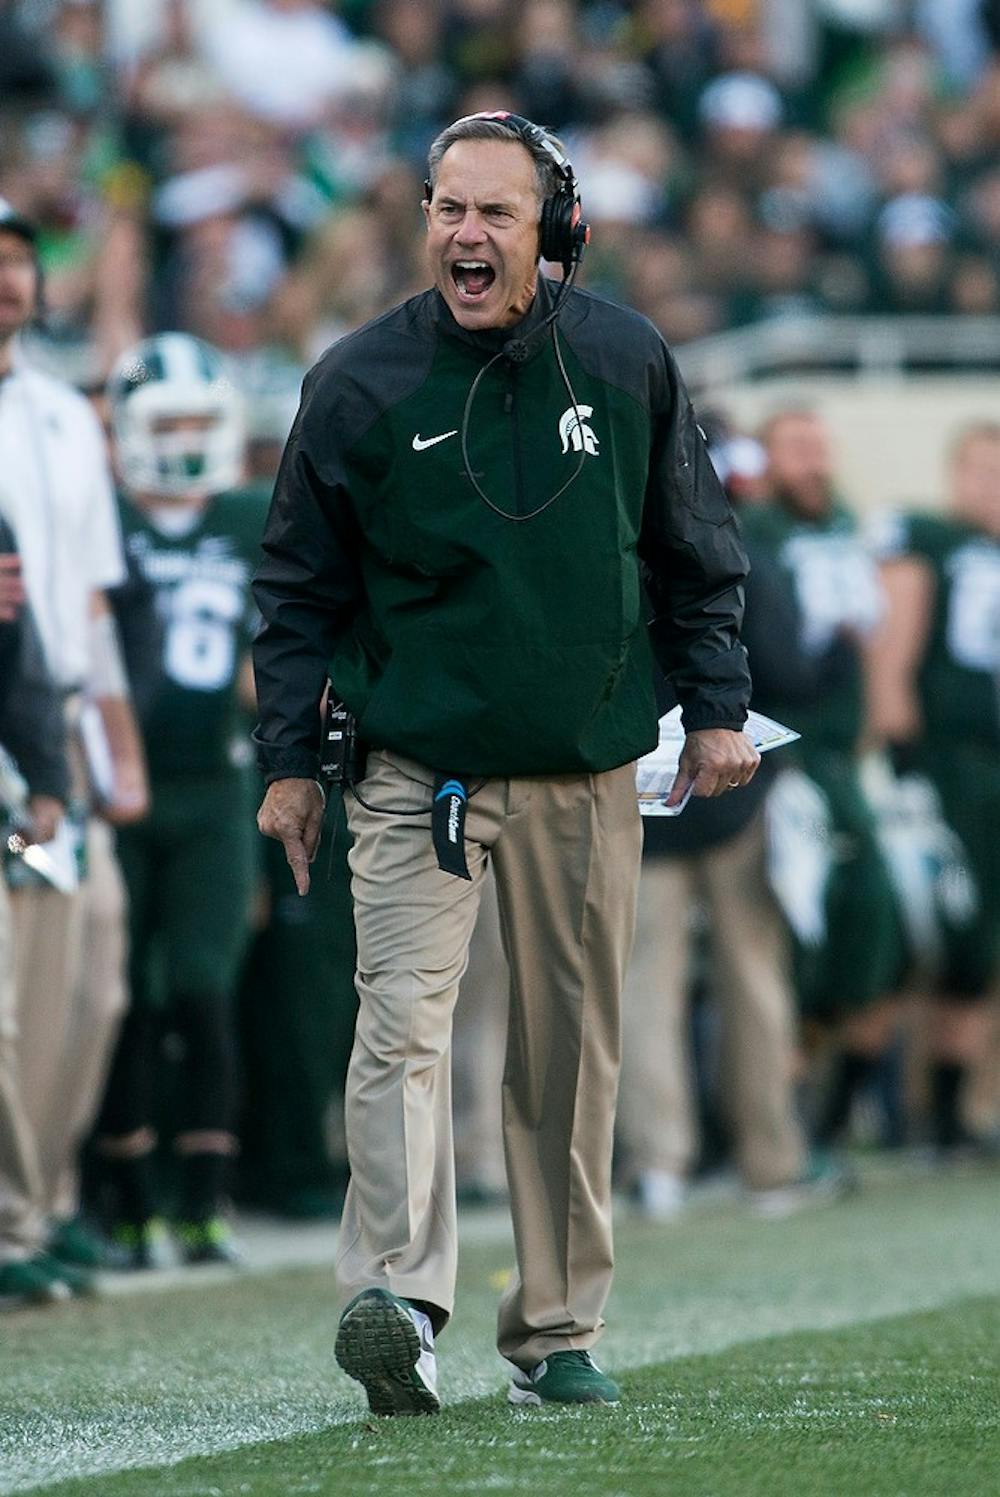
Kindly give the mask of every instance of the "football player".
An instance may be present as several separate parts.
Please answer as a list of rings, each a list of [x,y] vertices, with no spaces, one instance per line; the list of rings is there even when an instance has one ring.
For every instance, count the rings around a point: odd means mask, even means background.
[[[171,1144],[177,1158],[176,1237],[185,1262],[234,1261],[239,1258],[220,1210],[228,1164],[237,1147],[233,1129],[236,1082],[234,985],[247,938],[255,865],[255,842],[245,710],[250,706],[248,652],[254,615],[249,588],[266,510],[266,493],[241,488],[244,430],[241,400],[214,349],[187,334],[163,334],[144,341],[120,358],[109,383],[113,444],[122,488],[121,523],[128,556],[155,592],[163,629],[162,674],[142,716],[153,798],[150,819],[121,837],[120,854],[130,898],[132,1003],[115,1056],[99,1127],[99,1147],[117,1189],[113,1234],[126,1264],[142,1268],[162,1262],[167,1244],[153,1175],[159,1042],[166,1027],[184,1042],[177,1127]]]
[[[878,843],[874,817],[859,780],[858,748],[865,722],[865,653],[885,609],[875,566],[862,543],[854,517],[835,495],[830,438],[820,415],[806,409],[787,409],[773,415],[762,432],[770,501],[742,511],[750,561],[761,553],[784,574],[797,602],[803,654],[837,661],[837,672],[826,671],[821,689],[806,697],[776,690],[756,697],[753,705],[800,730],[801,740],[785,753],[811,782],[826,823],[823,838],[830,859],[823,900],[823,933],[815,943],[796,942],[797,983],[803,1014],[826,1025],[837,1022],[848,1062],[836,1077],[820,1125],[820,1143],[833,1138],[847,1087],[853,1087],[857,1057],[873,1058],[882,1052],[896,1004],[883,998],[899,983],[904,955],[901,925],[889,872]],[[748,620],[756,603],[752,570],[746,593]]]
[[[989,1142],[970,1136],[963,1116],[962,1095],[968,1071],[987,1046],[990,1020],[986,999],[997,973],[1000,930],[1000,423],[980,422],[960,431],[950,453],[948,502],[944,514],[913,511],[894,516],[880,539],[883,583],[888,600],[888,620],[873,653],[873,725],[892,750],[900,768],[926,775],[935,787],[945,819],[963,847],[976,889],[976,907],[971,919],[942,923],[943,958],[937,978],[931,1037],[931,1141],[942,1158],[993,1149]]]

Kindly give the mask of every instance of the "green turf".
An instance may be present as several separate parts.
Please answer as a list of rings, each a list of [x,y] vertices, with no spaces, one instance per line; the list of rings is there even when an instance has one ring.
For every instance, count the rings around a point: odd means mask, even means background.
[[[757,1221],[732,1203],[697,1213],[666,1229],[622,1219],[618,1227],[618,1272],[599,1360],[624,1378],[632,1402],[607,1424],[604,1411],[526,1424],[502,1404],[503,1371],[491,1347],[498,1285],[512,1257],[506,1231],[476,1231],[463,1247],[457,1316],[440,1346],[445,1415],[420,1429],[366,1431],[359,1391],[332,1364],[335,1315],[331,1272],[314,1270],[0,1316],[0,1494],[42,1489],[67,1497],[123,1497],[129,1493],[183,1497],[374,1491],[403,1491],[402,1473],[428,1468],[438,1497],[444,1466],[453,1490],[519,1490],[628,1494],[662,1490],[665,1469],[673,1492],[736,1493],[891,1492],[901,1497],[1000,1492],[1000,1480],[983,1482],[980,1444],[990,1437],[1000,1471],[998,1431],[982,1426],[985,1336],[998,1343],[997,1177],[994,1173],[908,1176],[898,1172],[849,1201],[778,1222]],[[815,1475],[782,1489],[782,1471],[813,1457],[841,1481],[821,1488]],[[942,1315],[859,1327],[858,1323],[955,1305]],[[957,1462],[955,1483],[934,1485],[947,1462]],[[878,1440],[886,1435],[897,1466],[883,1465]],[[112,1473],[177,1463],[150,1475]],[[695,1485],[675,1485],[689,1469]]]
[[[481,1492],[556,1497],[575,1491],[602,1497],[708,1497],[729,1492],[754,1497],[801,1493],[814,1497],[908,1497],[912,1494],[985,1497],[1000,1484],[1000,1387],[996,1351],[1000,1338],[1000,1300],[991,1300],[820,1334],[802,1332],[712,1354],[651,1366],[623,1378],[624,1404],[617,1409],[513,1412],[499,1399],[460,1402],[436,1419],[361,1421],[316,1434],[184,1462],[168,1470],[133,1471],[46,1489],[64,1497],[193,1497],[289,1497],[300,1493],[422,1497]]]

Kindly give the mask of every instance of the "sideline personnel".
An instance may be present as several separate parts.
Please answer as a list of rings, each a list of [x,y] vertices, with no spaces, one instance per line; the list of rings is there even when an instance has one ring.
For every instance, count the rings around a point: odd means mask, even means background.
[[[590,1360],[612,1276],[610,1165],[619,1054],[619,996],[633,931],[641,841],[633,761],[656,744],[653,652],[679,695],[688,736],[674,794],[714,795],[750,779],[759,759],[743,732],[750,680],[738,636],[746,558],[672,358],[655,329],[638,314],[538,277],[539,256],[574,271],[585,234],[573,172],[557,142],[530,122],[508,114],[468,117],[447,128],[431,147],[424,213],[434,286],[336,344],[309,375],[277,483],[255,592],[265,623],[256,644],[260,761],[269,782],[258,825],[283,843],[300,892],[307,890],[324,804],[317,776],[318,705],[328,672],[370,749],[366,772],[349,799],[360,1006],[345,1112],[352,1174],[339,1240],[338,1278],[345,1299],[336,1355],[379,1413],[435,1412],[433,1338],[452,1313],[456,1250],[450,1075],[451,1018],[489,858],[496,873],[503,934],[512,976],[503,1126],[519,1269],[500,1306],[498,1348],[514,1366],[513,1403],[617,1401],[618,1389]]]
[[[37,1140],[44,1208],[52,1229],[50,1245],[56,1258],[85,1272],[99,1261],[100,1249],[78,1219],[77,1155],[97,1109],[110,1054],[125,1006],[122,887],[109,828],[142,819],[149,805],[142,747],[134,717],[116,628],[107,594],[124,580],[125,569],[103,434],[89,402],[77,390],[31,366],[20,347],[21,336],[39,315],[43,302],[38,228],[0,199],[0,511],[16,537],[27,597],[40,636],[48,674],[63,697],[72,787],[62,830],[83,876],[71,892],[49,886],[20,862],[10,868],[19,1064],[23,1097]],[[97,926],[103,940],[85,950],[85,932]]]

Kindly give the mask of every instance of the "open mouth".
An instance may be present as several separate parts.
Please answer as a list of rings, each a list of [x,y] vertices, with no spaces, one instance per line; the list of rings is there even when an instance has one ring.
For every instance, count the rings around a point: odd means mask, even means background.
[[[476,260],[465,260],[453,263],[452,277],[462,301],[475,302],[483,298],[492,286],[496,278],[495,270],[485,262]]]

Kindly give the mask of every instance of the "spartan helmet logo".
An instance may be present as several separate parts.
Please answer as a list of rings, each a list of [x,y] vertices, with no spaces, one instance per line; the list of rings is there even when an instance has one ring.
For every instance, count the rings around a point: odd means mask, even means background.
[[[562,415],[559,422],[559,430],[562,454],[568,453],[571,445],[574,452],[585,450],[588,455],[597,455],[599,442],[592,428],[581,419],[593,414],[593,406],[582,404],[576,406],[568,408]]]

